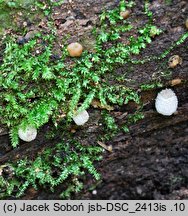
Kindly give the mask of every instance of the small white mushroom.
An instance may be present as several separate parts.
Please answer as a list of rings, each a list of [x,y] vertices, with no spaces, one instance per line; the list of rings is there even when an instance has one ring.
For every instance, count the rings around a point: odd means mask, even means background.
[[[165,89],[158,93],[158,94],[155,101],[155,105],[157,112],[163,115],[168,116],[169,116],[176,112],[178,105],[178,99],[176,95],[173,90],[169,89]]]
[[[24,141],[28,142],[32,141],[36,138],[37,134],[37,129],[31,126],[27,126],[25,129],[21,128],[19,128],[18,133],[19,138],[23,140]]]
[[[76,125],[80,125],[78,126],[83,125],[89,120],[89,115],[87,111],[85,110],[82,111],[78,113],[74,116],[73,115],[73,119],[76,124]]]

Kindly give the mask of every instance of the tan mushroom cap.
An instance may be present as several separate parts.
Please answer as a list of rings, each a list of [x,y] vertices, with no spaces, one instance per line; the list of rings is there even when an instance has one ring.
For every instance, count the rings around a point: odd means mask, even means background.
[[[128,10],[124,10],[126,11],[121,11],[120,14],[121,17],[123,17],[123,19],[127,19],[129,17],[130,13],[130,11]]]
[[[83,49],[83,47],[80,43],[76,42],[74,43],[72,43],[67,46],[67,50],[68,50],[70,56],[73,57],[80,57],[82,53]]]
[[[182,58],[178,55],[174,55],[170,57],[168,62],[169,68],[175,68],[178,64],[181,65],[182,63]]]

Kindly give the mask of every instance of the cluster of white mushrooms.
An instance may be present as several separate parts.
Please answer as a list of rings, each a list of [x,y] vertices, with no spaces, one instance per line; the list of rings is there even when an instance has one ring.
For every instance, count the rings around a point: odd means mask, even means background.
[[[27,127],[23,129],[24,128],[19,128],[18,133],[19,138],[24,141],[28,142],[32,141],[36,138],[37,134],[37,129],[34,127],[30,125],[27,126]],[[73,57],[80,57],[82,54],[83,48],[81,44],[77,42],[73,43],[72,43],[67,46],[67,50],[70,56]],[[75,114],[73,117],[73,121],[78,125],[80,126],[85,124],[89,119],[89,115],[87,111],[85,110],[84,110],[80,112]]]
[[[170,89],[165,89],[158,93],[158,94],[155,101],[155,105],[157,112],[163,115],[168,116],[169,116],[176,112],[178,105],[178,101],[177,97],[174,92]],[[18,133],[20,139],[27,142],[33,141],[36,138],[37,134],[37,130],[34,126],[29,125],[25,128],[19,128]],[[70,56],[73,57],[80,57],[82,54],[83,49],[82,45],[76,42],[77,43],[72,43],[68,45],[67,50]],[[75,114],[73,117],[73,121],[74,121],[76,125],[80,126],[85,124],[89,119],[89,115],[87,111],[85,110]],[[177,56],[175,56],[176,58],[171,59],[170,61],[171,65],[172,63],[176,64],[175,66],[180,63],[177,60]],[[120,15],[125,19],[129,16],[130,11],[127,11]]]
[[[24,141],[27,142],[33,141],[36,138],[37,134],[37,129],[34,127],[30,125],[29,125],[25,128],[19,128],[18,133],[19,138]],[[89,115],[87,111],[85,110],[84,110],[80,112],[75,114],[73,117],[73,121],[74,121],[76,125],[80,126],[85,124],[89,119]]]
[[[177,110],[178,104],[178,100],[176,95],[173,90],[169,89],[165,89],[158,93],[158,94],[155,100],[155,107],[158,113],[163,114],[161,115],[169,116],[176,112]],[[23,140],[24,141],[28,142],[32,141],[36,138],[37,134],[37,129],[32,126],[29,126],[24,129],[20,128],[18,131],[19,138]],[[74,121],[76,125],[80,126],[85,124],[89,119],[89,115],[87,111],[85,110],[75,114],[73,117],[73,121]]]

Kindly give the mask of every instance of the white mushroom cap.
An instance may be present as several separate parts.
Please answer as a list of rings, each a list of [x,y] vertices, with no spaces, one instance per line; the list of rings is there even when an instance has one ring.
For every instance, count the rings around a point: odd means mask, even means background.
[[[80,112],[74,116],[73,117],[74,122],[78,125],[81,126],[79,125],[84,125],[89,119],[89,115],[87,111],[85,110],[84,110]]]
[[[157,112],[163,115],[168,116],[172,115],[175,111],[176,112],[178,105],[178,100],[176,95],[173,90],[169,89],[165,89],[158,93],[157,97],[156,98],[155,105]]]
[[[37,135],[37,129],[31,126],[27,126],[25,129],[21,128],[19,128],[18,132],[19,138],[23,140],[24,141],[29,142],[35,139]]]

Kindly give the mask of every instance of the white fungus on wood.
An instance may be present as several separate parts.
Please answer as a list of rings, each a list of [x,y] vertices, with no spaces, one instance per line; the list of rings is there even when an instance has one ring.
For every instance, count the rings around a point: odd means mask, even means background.
[[[155,101],[155,105],[157,112],[161,114],[166,116],[170,116],[171,115],[177,111],[178,103],[178,99],[176,95],[173,90],[169,89],[165,89],[158,93],[158,94]]]
[[[21,128],[19,128],[18,133],[19,138],[24,141],[28,142],[32,141],[36,138],[37,134],[37,129],[31,126],[27,126],[25,129]]]
[[[73,119],[76,124],[76,125],[80,125],[78,126],[83,125],[89,120],[89,115],[87,111],[85,110],[82,111],[78,113],[74,116],[73,115]]]

